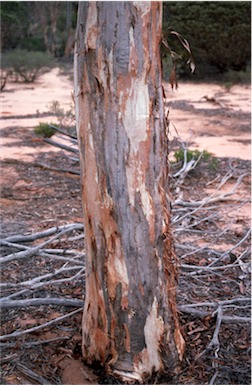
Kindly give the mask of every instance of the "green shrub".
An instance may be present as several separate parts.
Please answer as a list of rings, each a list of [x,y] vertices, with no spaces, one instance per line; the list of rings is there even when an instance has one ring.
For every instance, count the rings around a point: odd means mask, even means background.
[[[41,75],[48,70],[53,66],[53,60],[51,56],[46,53],[42,52],[34,51],[29,51],[21,49],[15,49],[15,50],[7,52],[2,55],[1,66],[2,68],[6,69],[15,76],[17,80],[26,82],[30,83],[35,81]]]
[[[23,49],[30,51],[36,51],[45,52],[46,50],[46,48],[43,37],[41,36],[26,36],[24,39],[20,40],[19,45],[20,48]]]
[[[205,150],[201,151],[197,150],[198,149],[194,150],[187,149],[186,155],[186,159],[187,163],[191,161],[193,159],[198,162],[197,167],[196,165],[197,168],[199,164],[207,166],[211,171],[216,171],[218,168],[218,159],[215,158],[212,154]],[[176,163],[184,163],[184,150],[181,148],[176,151],[175,150],[174,156],[176,160]]]
[[[3,91],[3,89],[4,89],[7,82],[7,80],[9,76],[9,72],[1,68],[0,75],[0,83],[1,87],[0,90]]]
[[[59,127],[67,129],[70,133],[75,133],[76,131],[75,111],[74,106],[73,104],[70,105],[68,110],[63,109],[58,101],[55,100],[51,102],[51,104],[47,107],[49,108],[49,112],[57,117]]]
[[[57,124],[51,123],[50,124],[46,123],[39,123],[39,125],[34,128],[34,131],[36,134],[45,138],[49,138],[55,134],[55,130],[50,126],[52,125],[57,127]]]
[[[199,79],[203,79],[216,78],[218,74],[222,74],[230,69],[236,71],[245,71],[247,66],[251,59],[251,2],[241,1],[228,2],[222,1],[197,2],[193,1],[188,2],[184,1],[164,2],[163,23],[163,33],[169,41],[171,49],[184,57],[185,53],[176,38],[169,35],[169,31],[173,30],[177,31],[181,34],[189,41],[196,65],[195,77]],[[183,65],[184,76],[189,76],[188,66]]]

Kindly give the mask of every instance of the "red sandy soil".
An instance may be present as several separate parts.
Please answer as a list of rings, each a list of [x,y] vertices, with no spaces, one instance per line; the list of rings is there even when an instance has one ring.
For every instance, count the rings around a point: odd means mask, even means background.
[[[58,101],[65,110],[69,110],[72,103],[73,82],[56,67],[50,72],[43,75],[37,82],[32,84],[8,83],[1,95],[1,150],[0,155],[1,165],[1,196],[2,236],[40,231],[53,226],[82,221],[79,179],[71,175],[66,175],[35,167],[35,161],[53,165],[73,166],[61,150],[37,141],[33,128],[41,122],[56,122],[56,117],[48,114],[49,106],[53,101]],[[229,158],[241,172],[247,172],[251,157],[250,104],[251,90],[250,86],[234,86],[228,91],[222,86],[215,84],[203,84],[181,83],[177,91],[172,91],[167,84],[165,88],[169,111],[171,140],[179,135],[180,139],[188,143],[190,149],[206,150],[221,159],[215,175],[208,175],[203,171],[199,171],[200,179],[195,175],[185,181],[183,188],[184,198],[197,198],[216,189],[215,178],[225,173]],[[4,346],[2,356],[16,355],[3,363],[3,384],[14,385],[38,384],[22,373],[15,365],[17,359],[53,384],[60,380],[63,385],[91,384],[102,383],[100,371],[95,372],[82,364],[80,351],[81,335],[81,314],[79,313],[60,328],[48,329],[29,338],[17,339],[13,347]],[[188,334],[188,345],[190,347],[181,383],[207,384],[213,374],[205,362],[193,364],[193,355],[203,350],[213,334],[215,324],[207,320],[203,322],[186,315],[181,320],[184,332]],[[42,306],[38,308],[6,310],[2,318],[2,334],[7,334],[16,330],[39,324],[63,314],[53,307],[49,309]],[[227,347],[234,356],[235,365],[241,366],[238,361],[247,363],[248,359],[244,352],[248,347],[248,332],[239,324],[235,330],[225,325],[221,336]],[[14,262],[3,273],[3,282],[13,279],[25,280],[27,275],[34,276],[50,269],[41,258],[29,263],[29,269],[24,262],[19,264]],[[239,239],[249,224],[250,206],[247,205],[229,215],[233,218],[232,232]],[[62,341],[49,345],[40,345],[36,348],[28,349],[22,347],[23,342],[68,336],[67,342]],[[62,289],[62,293],[83,300],[83,290],[79,283]],[[246,178],[237,194],[249,200],[250,180]],[[234,353],[228,342],[236,334],[239,339],[238,344],[241,353]],[[245,285],[234,289],[225,285],[226,295],[230,292],[240,295],[247,290]],[[215,292],[215,287],[208,285],[217,285],[216,281],[205,283],[208,291],[202,294],[209,298],[209,290]],[[71,248],[82,250],[84,245],[82,240],[71,243]],[[232,241],[227,237],[214,247],[218,250]],[[200,290],[194,292],[193,285],[190,294],[195,300],[200,294]],[[242,384],[237,379],[222,384]],[[205,238],[197,241],[199,245],[210,240]],[[185,293],[180,288],[179,295],[182,301]],[[228,366],[227,358],[219,365]],[[225,185],[224,189],[232,188],[232,180],[229,185]],[[200,263],[205,264],[204,255]]]

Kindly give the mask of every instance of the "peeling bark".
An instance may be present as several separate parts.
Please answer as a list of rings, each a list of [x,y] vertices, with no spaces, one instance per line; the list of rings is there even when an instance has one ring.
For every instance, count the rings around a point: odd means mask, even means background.
[[[97,360],[104,364],[109,372],[127,381],[134,380],[144,381],[145,377],[157,371],[174,373],[183,357],[184,343],[179,327],[176,305],[177,260],[174,253],[170,227],[170,210],[168,198],[168,139],[164,122],[160,56],[159,52],[161,35],[162,6],[160,2],[80,2],[79,7],[77,35],[75,51],[75,87],[76,115],[81,165],[81,175],[86,247],[86,297],[83,318],[83,357],[90,362]]]

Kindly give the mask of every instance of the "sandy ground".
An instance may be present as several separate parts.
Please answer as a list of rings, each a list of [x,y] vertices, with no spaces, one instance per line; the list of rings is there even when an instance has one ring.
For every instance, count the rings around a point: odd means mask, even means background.
[[[170,111],[169,115],[171,124],[170,128],[172,136],[176,136],[175,128],[183,141],[190,142],[190,148],[196,148],[200,150],[206,150],[218,157],[236,157],[247,160],[251,158],[251,135],[250,126],[251,86],[234,86],[228,92],[224,87],[214,84],[196,84],[180,83],[178,90],[172,90],[167,84],[165,88]],[[48,113],[50,104],[54,101],[58,101],[61,107],[68,110],[72,103],[73,82],[66,76],[60,75],[59,69],[55,68],[49,73],[45,73],[35,84],[25,84],[9,83],[1,96],[1,114],[4,119],[1,122],[1,128],[13,129],[20,126],[32,129],[41,122],[55,121],[55,117],[42,115]],[[30,148],[10,146],[6,148],[1,146],[0,158],[9,157],[26,157],[38,150]],[[1,144],[5,145],[15,139],[6,138],[1,135]]]
[[[196,148],[200,150],[206,150],[218,157],[236,157],[247,160],[251,159],[251,146],[250,142],[251,138],[250,125],[251,97],[251,86],[234,86],[228,91],[223,87],[213,84],[189,84],[180,84],[179,89],[174,91],[168,88],[167,97],[170,102],[170,110],[171,132],[176,127],[182,140],[193,142],[193,145],[189,148]]]
[[[3,194],[2,200],[3,218],[7,232],[38,230],[66,223],[70,220],[82,222],[79,184],[79,180],[34,167],[34,161],[51,164],[62,165],[63,159],[60,154],[60,150],[46,144],[37,143],[32,139],[37,137],[33,132],[35,126],[42,122],[56,122],[56,118],[48,113],[50,104],[54,101],[58,101],[61,107],[68,111],[72,103],[73,84],[67,76],[63,76],[57,68],[49,73],[45,74],[35,84],[23,84],[9,83],[1,94],[1,124],[0,128],[1,144],[0,159],[4,165],[1,171],[1,179]],[[166,85],[166,91],[169,110],[171,140],[178,133],[182,141],[187,142],[190,149],[206,150],[221,158],[239,158],[244,161],[237,162],[236,178],[242,173],[248,173],[246,160],[250,160],[250,86],[234,86],[229,92],[219,85],[180,83],[178,91],[173,91]],[[62,372],[61,384],[70,385],[84,383],[98,383],[98,379],[76,359],[66,357],[61,361],[58,360],[71,350],[55,351],[53,344],[36,353],[36,362],[33,362],[34,353],[19,350],[24,363],[38,372],[43,368],[48,378],[51,369],[56,370],[58,365]],[[215,191],[220,180],[204,171],[201,179],[199,171],[196,178],[188,178],[184,187],[185,199],[194,199],[193,194],[199,190],[200,198],[204,197],[205,192],[210,193]],[[241,238],[248,225],[248,204],[240,207],[230,208],[224,219],[232,222],[231,236]],[[42,314],[33,308],[29,313],[13,311],[11,316],[18,321],[18,327],[26,327],[29,321],[32,325],[57,316],[54,310]],[[28,269],[24,268],[10,269],[10,275],[20,274],[23,281],[27,279],[26,274],[37,273],[48,267],[37,265],[36,259],[33,266],[31,261]],[[25,385],[32,384],[14,371],[11,365],[6,370],[5,384],[16,385],[21,384]],[[217,288],[220,280],[218,276],[216,282],[204,282],[203,292],[207,290],[214,294],[218,289],[221,294],[224,287]],[[218,244],[214,238],[215,249],[228,249],[230,245],[230,233],[224,239],[220,239]],[[78,286],[64,288],[63,293],[77,298],[81,297],[80,288]],[[238,199],[249,196],[249,181],[244,179],[243,184],[240,188]],[[81,338],[77,330],[66,346],[73,350]],[[7,317],[4,330],[6,334],[13,330],[13,322],[11,317]],[[219,179],[225,174],[227,160],[220,160]],[[211,337],[206,329],[206,336],[199,345],[202,351]],[[195,352],[194,334],[188,342],[191,351]],[[235,179],[223,187],[228,192],[234,185]],[[246,288],[242,286],[239,290],[235,287],[234,295],[239,296]],[[184,327],[197,323],[186,318],[183,322]],[[73,320],[71,326],[81,325],[81,313],[78,319]],[[241,341],[250,341],[243,329]],[[204,245],[210,241],[204,236],[199,244]],[[242,364],[247,361],[238,356],[234,357]],[[198,299],[200,289],[197,282],[196,290]],[[188,234],[188,242],[192,242],[192,235]],[[60,156],[54,158],[53,150]],[[183,233],[183,244],[187,241]],[[205,330],[199,322],[200,330]],[[233,283],[238,279],[231,277]],[[43,333],[43,338],[50,337]],[[190,287],[190,295],[194,291]],[[215,327],[213,322],[211,332]],[[233,341],[227,335],[227,340]],[[65,346],[62,341],[59,346]],[[221,219],[220,226],[224,226]],[[56,365],[55,360],[61,363]],[[35,335],[36,339],[42,338]]]
[[[18,127],[28,128],[26,130],[32,130],[40,123],[45,122],[49,123],[52,122],[57,123],[56,117],[49,114],[51,102],[58,101],[60,104],[60,108],[64,108],[67,112],[73,103],[72,96],[73,88],[73,84],[67,76],[60,75],[60,69],[56,68],[50,72],[45,74],[35,83],[30,84],[18,83],[8,83],[4,91],[0,96],[1,100],[1,115],[3,119],[1,122],[1,129],[7,129],[14,130]],[[24,146],[14,146],[15,139],[10,137],[6,138],[1,135],[1,144],[0,159],[7,158],[5,157],[26,160],[31,160],[33,154],[37,154],[37,147],[32,148]],[[50,151],[58,151],[56,148],[50,147]]]

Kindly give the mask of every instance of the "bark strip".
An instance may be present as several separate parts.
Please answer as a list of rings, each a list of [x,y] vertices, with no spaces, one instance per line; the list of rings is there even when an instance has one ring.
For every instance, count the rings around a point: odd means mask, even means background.
[[[81,2],[79,6],[78,25],[75,53],[75,90],[77,125],[80,154],[82,193],[86,247],[86,298],[83,319],[83,356],[90,362],[97,360],[106,365],[108,370],[122,378],[143,381],[146,375],[159,371],[174,372],[183,355],[184,341],[180,332],[176,307],[176,289],[177,267],[170,230],[170,208],[168,198],[168,142],[166,128],[164,123],[160,57],[159,52],[161,36],[162,5],[158,2]]]

